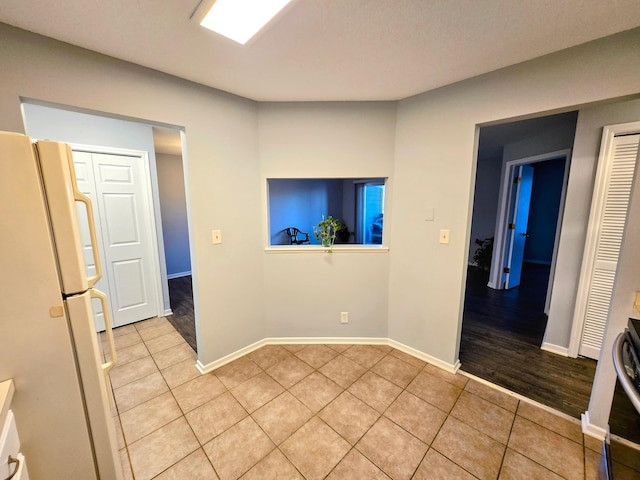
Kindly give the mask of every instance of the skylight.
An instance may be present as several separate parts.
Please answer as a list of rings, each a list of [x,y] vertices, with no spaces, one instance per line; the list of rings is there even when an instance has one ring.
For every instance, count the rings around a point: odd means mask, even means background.
[[[244,45],[249,40],[259,31],[291,1],[289,0],[216,0],[212,7],[199,24],[204,27],[224,36],[236,42]]]

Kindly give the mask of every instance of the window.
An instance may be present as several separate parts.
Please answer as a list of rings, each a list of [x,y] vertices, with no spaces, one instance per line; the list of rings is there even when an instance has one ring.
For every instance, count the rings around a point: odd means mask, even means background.
[[[366,179],[356,178],[330,179],[268,179],[269,245],[320,245],[314,234],[314,226],[325,217],[330,216],[343,222],[344,228],[336,234],[336,244],[382,245],[385,178]]]
[[[382,244],[382,233],[384,210],[384,182],[376,181],[356,182],[356,218],[357,222],[356,235],[357,243],[368,244]]]

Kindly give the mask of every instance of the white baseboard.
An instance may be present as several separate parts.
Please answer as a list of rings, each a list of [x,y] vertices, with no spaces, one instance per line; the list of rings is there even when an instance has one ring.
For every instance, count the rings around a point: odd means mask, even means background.
[[[548,343],[549,342],[543,342],[541,349],[552,353],[567,357],[569,357],[569,349],[566,347],[564,347]]]
[[[167,279],[172,279],[187,276],[192,275],[192,272],[190,271],[184,271],[186,272],[181,272],[170,274],[167,275]]]
[[[350,344],[389,345],[389,339],[385,338],[369,337],[274,337],[266,339],[267,344],[276,345],[299,344]]]
[[[168,316],[173,315],[172,309],[169,308],[169,309],[164,310],[163,314],[161,315],[165,317]]]
[[[238,350],[219,359],[204,365],[198,360],[196,363],[196,367],[202,374],[208,373],[229,363],[267,344],[266,339],[263,339],[259,341]]]
[[[458,360],[453,364],[448,363],[434,357],[418,350],[391,339],[387,339],[387,344],[401,351],[442,369],[450,373],[455,374],[460,367],[460,361]]]
[[[456,373],[460,366],[459,360],[454,364],[449,364],[427,354],[388,338],[364,337],[276,337],[272,338],[266,338],[238,350],[219,359],[205,365],[198,360],[195,367],[202,373],[208,373],[229,363],[263,346],[268,345],[307,344],[343,344],[388,345],[442,369],[450,373]]]
[[[605,428],[599,427],[591,423],[589,416],[589,412],[587,411],[581,415],[582,425],[582,432],[601,441],[605,440],[609,432],[609,427]]]

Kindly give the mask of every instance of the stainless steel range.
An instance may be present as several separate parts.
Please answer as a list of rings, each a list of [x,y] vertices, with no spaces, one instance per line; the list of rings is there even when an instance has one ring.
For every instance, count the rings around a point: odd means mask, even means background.
[[[630,318],[628,322],[627,329],[617,337],[613,347],[613,357],[614,365],[620,384],[629,398],[633,406],[640,416],[640,320]],[[619,446],[612,443],[610,438],[607,438],[604,449],[605,457],[604,467],[606,472],[601,472],[600,478],[614,480],[618,478],[617,474],[614,479],[614,470],[611,463],[619,461],[616,457],[618,451],[620,451]],[[637,460],[639,454],[630,453]],[[640,478],[635,476],[631,478]]]
[[[640,320],[629,318],[627,330],[619,335],[614,344],[613,356],[615,369],[621,384],[639,414],[640,414]]]

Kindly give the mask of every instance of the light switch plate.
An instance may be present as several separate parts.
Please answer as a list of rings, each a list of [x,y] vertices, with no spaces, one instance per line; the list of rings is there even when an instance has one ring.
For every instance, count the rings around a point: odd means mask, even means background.
[[[222,242],[222,237],[221,230],[212,230],[212,244],[221,244]]]
[[[433,221],[434,219],[434,208],[432,207],[427,207],[425,210],[425,221]]]
[[[447,244],[449,243],[450,233],[449,229],[441,229],[440,231],[439,238],[439,242],[442,244]]]

